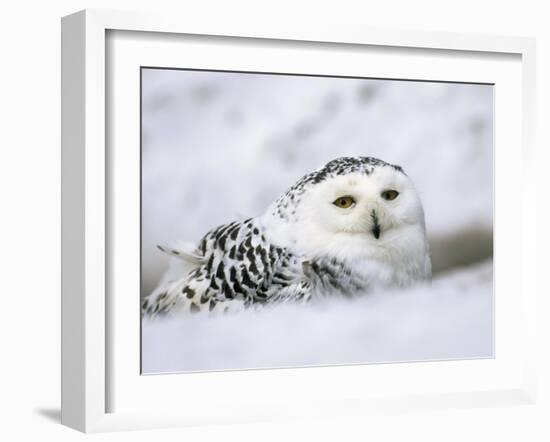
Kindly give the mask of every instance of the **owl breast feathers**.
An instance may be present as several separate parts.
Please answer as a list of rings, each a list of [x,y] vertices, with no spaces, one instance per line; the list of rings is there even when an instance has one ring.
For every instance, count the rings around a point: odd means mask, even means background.
[[[151,317],[169,314],[226,312],[287,301],[307,302],[314,298],[336,295],[359,296],[378,286],[406,286],[415,281],[428,279],[432,274],[425,232],[423,211],[410,181],[401,168],[370,157],[336,159],[302,178],[268,208],[263,216],[222,225],[209,231],[189,252],[182,247],[158,247],[172,256],[173,264],[159,285],[142,303],[142,313]],[[401,202],[389,201],[388,194],[395,200],[401,195]]]

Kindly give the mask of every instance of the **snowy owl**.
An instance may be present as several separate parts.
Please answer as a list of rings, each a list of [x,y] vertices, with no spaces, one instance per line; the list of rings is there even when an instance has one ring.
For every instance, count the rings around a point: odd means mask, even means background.
[[[142,312],[148,316],[185,313],[226,311],[287,301],[305,302],[327,296],[358,296],[384,287],[402,287],[431,278],[431,266],[422,205],[413,184],[402,168],[371,157],[343,157],[331,161],[324,166],[304,176],[268,207],[262,216],[222,225],[211,230],[196,244],[190,247],[158,247],[173,257],[171,265],[158,286],[142,303]]]

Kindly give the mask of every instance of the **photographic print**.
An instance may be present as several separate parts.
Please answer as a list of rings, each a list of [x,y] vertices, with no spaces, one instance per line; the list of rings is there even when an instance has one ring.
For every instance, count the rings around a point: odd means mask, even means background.
[[[141,362],[142,374],[485,358],[494,356],[493,271],[493,85],[487,84],[266,73],[142,67],[141,72],[141,295]]]

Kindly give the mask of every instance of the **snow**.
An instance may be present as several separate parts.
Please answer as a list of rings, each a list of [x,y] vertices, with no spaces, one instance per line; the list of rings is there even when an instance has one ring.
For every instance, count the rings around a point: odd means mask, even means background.
[[[456,359],[489,357],[493,355],[492,261],[488,261],[465,270],[448,274],[436,279],[431,286],[420,286],[410,290],[371,294],[352,300],[331,300],[308,306],[283,305],[259,311],[246,311],[236,314],[212,318],[202,316],[161,320],[144,320],[142,330],[142,368],[144,373],[330,365]]]
[[[176,241],[195,242],[211,227],[240,218],[259,215],[275,199],[304,174],[337,157],[351,155],[374,156],[402,166],[418,188],[425,209],[435,280],[432,287],[420,287],[400,293],[381,293],[350,302],[336,301],[303,309],[290,305],[269,311],[204,322],[199,318],[143,324],[143,366],[146,372],[396,361],[405,360],[486,357],[492,355],[492,276],[491,272],[493,211],[493,86],[485,85],[349,79],[148,69],[143,71],[142,168],[142,297],[150,293],[168,266],[168,257],[156,249],[156,244]]]

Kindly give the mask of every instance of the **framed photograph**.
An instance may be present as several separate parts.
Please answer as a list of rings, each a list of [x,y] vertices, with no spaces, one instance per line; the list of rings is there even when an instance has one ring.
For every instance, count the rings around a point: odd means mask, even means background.
[[[262,24],[224,23],[94,10],[62,18],[63,222],[62,243],[62,423],[87,432],[425,409],[531,403],[534,399],[535,224],[533,185],[534,43],[532,39],[312,26],[296,29]]]

